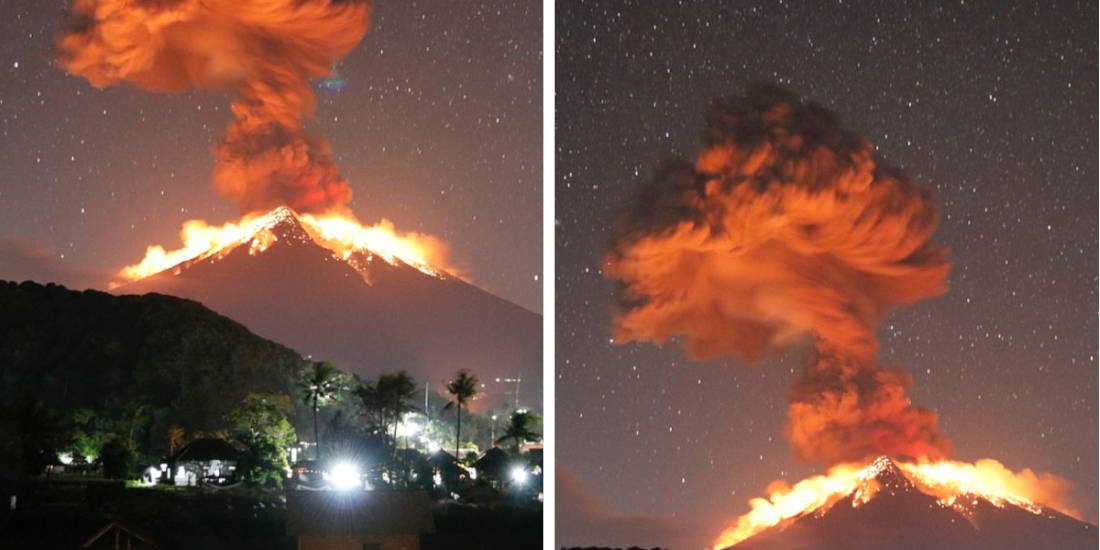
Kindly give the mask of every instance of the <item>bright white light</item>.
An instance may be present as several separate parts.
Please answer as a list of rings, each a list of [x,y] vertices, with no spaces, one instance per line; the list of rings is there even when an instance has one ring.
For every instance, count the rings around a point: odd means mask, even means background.
[[[421,430],[421,426],[414,422],[410,422],[410,415],[406,415],[405,419],[400,423],[398,424],[397,431],[397,435],[400,437],[409,437],[417,435]]]
[[[333,488],[340,490],[348,490],[360,487],[360,471],[358,467],[353,464],[345,462],[341,462],[334,465],[327,474],[328,479]]]
[[[434,453],[439,451],[440,450],[440,446],[437,442],[433,441],[429,441],[428,446],[429,452]]]
[[[151,466],[146,469],[145,480],[144,484],[151,485],[156,483],[160,476],[160,470],[155,467]]]
[[[512,469],[511,474],[512,480],[517,484],[521,485],[525,483],[527,479],[528,475],[527,471],[521,467],[516,467]]]
[[[64,453],[58,454],[58,459],[62,464],[67,465],[71,464],[73,460],[73,457],[71,452]]]

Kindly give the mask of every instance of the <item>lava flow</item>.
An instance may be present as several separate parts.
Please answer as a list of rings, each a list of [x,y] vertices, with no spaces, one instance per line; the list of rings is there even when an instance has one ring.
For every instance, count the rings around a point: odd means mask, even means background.
[[[318,215],[296,213],[284,206],[266,213],[247,215],[238,221],[215,226],[201,220],[189,220],[183,224],[180,234],[182,246],[170,251],[159,245],[149,246],[141,262],[123,268],[118,274],[118,279],[109,285],[112,289],[133,281],[139,280],[191,260],[215,257],[230,250],[239,244],[251,241],[250,253],[255,254],[263,251],[278,238],[270,229],[289,216],[296,218],[314,241],[344,260],[352,261],[357,253],[380,258],[392,265],[402,262],[434,277],[440,277],[446,274],[462,278],[461,271],[448,260],[448,247],[441,241],[431,236],[418,233],[398,233],[390,221],[383,219],[380,223],[365,226],[349,215],[332,214]],[[363,266],[356,266],[359,270],[369,282],[369,271]]]
[[[1068,496],[1071,486],[1068,481],[1048,474],[1036,473],[1028,468],[1015,473],[994,459],[983,459],[970,463],[946,460],[909,462],[880,457],[870,464],[847,463],[834,466],[824,475],[813,476],[790,486],[780,481],[773,482],[768,489],[768,498],[755,498],[749,502],[751,510],[738,518],[735,524],[724,531],[714,543],[715,550],[732,546],[766,529],[796,518],[824,511],[851,495],[851,505],[855,508],[867,503],[884,486],[877,481],[882,470],[895,465],[916,490],[935,497],[941,506],[952,509],[967,518],[981,499],[999,508],[1009,505],[1017,506],[1038,515],[1049,509],[1080,519],[1080,515],[1070,502]]]

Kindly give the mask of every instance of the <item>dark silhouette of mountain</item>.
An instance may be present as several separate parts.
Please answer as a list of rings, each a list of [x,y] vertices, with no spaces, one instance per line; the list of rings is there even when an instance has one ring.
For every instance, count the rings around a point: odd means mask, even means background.
[[[966,513],[940,504],[936,497],[921,492],[891,460],[882,457],[875,462],[879,470],[873,480],[882,487],[866,502],[853,507],[858,489],[830,506],[810,512],[761,532],[729,548],[738,550],[1031,550],[1047,548],[1070,549],[1092,549],[1097,547],[1097,527],[1045,508],[1038,514],[1007,502],[1001,508],[981,497],[968,495],[959,499],[968,502]]]
[[[290,393],[305,362],[295,351],[259,337],[240,324],[191,301],[164,295],[118,296],[91,290],[76,292],[60,286],[0,281],[0,475],[20,460],[10,447],[16,442],[8,417],[36,402],[43,413],[58,413],[57,426],[43,427],[58,439],[74,423],[94,425],[109,432],[122,417],[140,448],[154,456],[166,452],[168,426],[179,425],[189,433],[225,428],[225,415],[250,392]]]
[[[541,316],[448,275],[434,276],[398,260],[393,264],[369,253],[357,253],[343,259],[314,241],[293,212],[282,207],[266,215],[268,222],[253,235],[233,245],[116,289],[117,293],[136,294],[155,292],[193,299],[240,322],[262,336],[281,342],[314,359],[331,361],[342,369],[369,376],[404,369],[439,391],[460,367],[470,369],[485,383],[483,402],[512,400],[514,385],[493,383],[496,378],[520,378],[520,405],[541,406]]]

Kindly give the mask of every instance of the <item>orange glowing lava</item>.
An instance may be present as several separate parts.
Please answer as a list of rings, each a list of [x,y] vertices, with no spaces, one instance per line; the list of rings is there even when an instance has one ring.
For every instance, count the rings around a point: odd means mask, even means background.
[[[447,245],[435,237],[415,232],[399,233],[392,222],[385,219],[373,225],[362,225],[354,216],[335,213],[320,215],[295,213],[288,208],[281,207],[263,214],[249,214],[237,221],[217,226],[198,219],[185,221],[180,232],[181,247],[171,250],[159,245],[149,246],[143,259],[138,263],[124,267],[109,286],[113,289],[130,282],[142,279],[188,261],[216,257],[227,253],[239,245],[250,241],[250,254],[262,252],[279,239],[270,229],[289,217],[294,218],[316,243],[357,268],[369,283],[370,277],[364,263],[356,257],[363,255],[368,259],[378,257],[392,265],[406,264],[434,277],[454,276],[463,279],[462,271],[449,261]]]
[[[1068,495],[1072,487],[1067,480],[1049,474],[1032,472],[1029,468],[1015,473],[994,459],[981,459],[973,463],[946,460],[942,461],[893,462],[918,491],[937,497],[939,504],[969,516],[969,508],[981,499],[1001,508],[1010,503],[1040,515],[1047,508],[1080,519],[1080,515],[1070,503]],[[881,457],[870,464],[841,464],[830,468],[827,474],[810,477],[791,486],[777,480],[767,487],[768,498],[753,498],[749,503],[751,510],[738,518],[735,524],[723,531],[714,544],[715,549],[729,547],[782,522],[828,508],[851,494],[853,506],[857,507],[869,501],[880,488],[875,480],[880,471],[890,463],[890,459]]]

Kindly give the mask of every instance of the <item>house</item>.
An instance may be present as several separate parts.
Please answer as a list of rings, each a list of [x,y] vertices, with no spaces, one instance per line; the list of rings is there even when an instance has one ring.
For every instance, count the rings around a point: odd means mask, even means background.
[[[435,528],[428,494],[422,491],[402,491],[377,490],[373,491],[287,491],[286,529],[289,535],[297,537],[297,550],[418,550],[420,546],[420,535],[434,532]]]
[[[513,460],[507,453],[498,447],[494,446],[483,454],[473,465],[479,479],[487,481],[495,488],[499,490],[508,479],[510,467]]]
[[[468,485],[471,479],[469,471],[461,465],[455,457],[446,451],[440,450],[430,454],[427,458],[427,462],[430,466],[433,472],[436,485],[444,487],[451,491],[457,490],[463,488]]]
[[[234,479],[236,464],[241,452],[225,440],[217,438],[200,438],[193,441],[168,458],[162,468],[164,480],[175,485],[187,485],[192,486],[201,483],[226,484]]]

